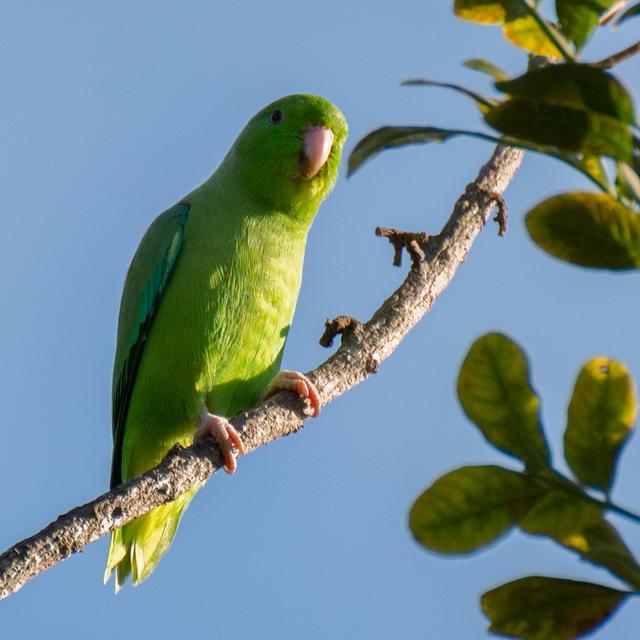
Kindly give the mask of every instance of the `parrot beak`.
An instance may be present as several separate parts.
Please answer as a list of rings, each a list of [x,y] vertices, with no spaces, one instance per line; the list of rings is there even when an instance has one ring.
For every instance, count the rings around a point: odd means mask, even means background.
[[[304,170],[307,178],[311,179],[320,171],[325,164],[329,156],[334,140],[334,135],[331,129],[319,125],[315,125],[308,128],[305,133],[303,138]]]

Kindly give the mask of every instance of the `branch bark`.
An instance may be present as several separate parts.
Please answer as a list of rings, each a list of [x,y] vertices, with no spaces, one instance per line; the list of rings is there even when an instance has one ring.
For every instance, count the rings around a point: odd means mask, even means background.
[[[640,40],[625,49],[599,61],[590,64],[594,67],[605,70],[611,69],[618,64],[639,53],[640,53]]]
[[[377,371],[382,361],[390,355],[415,324],[429,311],[437,297],[446,287],[465,258],[474,240],[488,220],[498,195],[504,191],[516,172],[522,158],[522,151],[498,146],[492,156],[455,204],[449,219],[439,235],[430,237],[424,246],[424,259],[414,262],[404,282],[381,306],[366,324],[353,323],[351,328],[343,333],[341,346],[328,360],[307,374],[318,388],[324,406]],[[162,504],[174,499],[187,490],[204,482],[224,464],[214,441],[208,438],[187,448],[175,447],[157,467],[86,504],[64,514],[35,535],[18,543],[0,556],[0,599],[17,591],[30,580],[106,534]],[[306,417],[303,403],[291,393],[280,393],[254,408],[235,417],[231,422],[240,433],[247,453],[272,441],[300,430]]]

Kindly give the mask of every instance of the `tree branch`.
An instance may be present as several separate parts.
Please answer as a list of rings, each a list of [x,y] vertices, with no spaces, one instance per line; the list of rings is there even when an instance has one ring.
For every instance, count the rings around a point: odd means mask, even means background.
[[[600,69],[607,70],[612,68],[615,66],[640,52],[640,40],[625,49],[599,61],[591,63],[590,65]]]
[[[366,324],[355,323],[351,330],[343,333],[341,347],[325,362],[307,375],[317,386],[324,406],[353,387],[378,370],[379,364],[391,354],[409,331],[429,310],[437,297],[446,287],[465,258],[474,240],[488,220],[498,194],[503,192],[514,175],[521,161],[522,151],[500,146],[457,202],[447,223],[439,235],[430,237],[424,246],[424,259],[414,262],[403,284],[387,299]],[[9,596],[37,575],[47,570],[83,547],[208,479],[223,463],[219,450],[212,440],[208,438],[187,448],[174,447],[157,467],[86,504],[66,513],[35,535],[15,545],[0,556],[0,599]],[[235,417],[231,422],[241,435],[247,453],[272,441],[300,430],[306,417],[303,403],[291,393],[280,393],[254,408]]]

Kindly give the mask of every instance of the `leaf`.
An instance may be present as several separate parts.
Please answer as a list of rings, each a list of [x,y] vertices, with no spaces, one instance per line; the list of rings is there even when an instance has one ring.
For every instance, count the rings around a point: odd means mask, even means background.
[[[494,99],[489,98],[472,90],[460,85],[417,78],[403,81],[401,86],[432,86],[450,89],[471,98],[482,112],[486,112],[490,108],[497,105],[499,103]]]
[[[491,333],[478,339],[471,347],[462,365],[457,382],[457,390],[462,407],[466,414],[479,428],[487,440],[500,450],[524,461],[529,467],[544,468],[549,465],[550,454],[539,419],[539,399],[530,385],[528,365],[524,351],[513,341],[503,334]]]
[[[590,37],[594,29],[598,26],[600,18],[606,11],[616,0],[556,0],[556,11],[563,33],[569,37],[574,43],[577,49],[581,49]]]
[[[409,126],[386,126],[371,132],[358,142],[350,155],[348,163],[348,175],[352,175],[363,163],[383,150],[413,144],[431,142],[443,142],[460,133],[431,127]]]
[[[516,0],[455,0],[454,5],[454,13],[463,19],[484,24],[504,24],[511,17],[527,14]]]
[[[460,18],[477,23],[503,25],[503,36],[512,43],[533,53],[561,59],[561,54],[537,22],[519,0],[454,0],[454,11]]]
[[[600,161],[596,156],[583,156],[573,153],[560,151],[552,147],[543,145],[509,136],[499,136],[479,131],[466,130],[444,129],[434,127],[412,126],[388,126],[372,131],[359,141],[349,157],[348,176],[352,175],[363,163],[379,154],[382,150],[416,144],[424,144],[432,142],[445,142],[452,138],[460,136],[470,137],[494,143],[544,154],[566,163],[581,172],[601,189],[606,190],[608,186],[606,179],[601,170]]]
[[[507,583],[485,593],[481,598],[482,610],[491,622],[490,631],[510,637],[532,640],[568,640],[586,635],[605,622],[624,602],[631,593],[592,583],[539,576],[530,576]]]
[[[519,526],[524,532],[548,537],[570,550],[575,552],[584,560],[605,568],[624,582],[640,591],[640,566],[616,530],[602,515],[602,508],[576,492],[575,485],[567,481],[572,491],[559,489],[550,491],[533,504],[530,510],[520,519]],[[543,475],[531,478],[542,486],[547,484]]]
[[[384,150],[414,144],[435,142],[441,143],[457,136],[469,136],[494,142],[499,141],[495,136],[478,132],[462,130],[444,129],[434,127],[412,126],[385,126],[371,132],[359,141],[351,153],[348,163],[348,175],[352,175],[364,162]]]
[[[601,514],[601,507],[575,494],[561,490],[552,490],[536,502],[520,521],[519,525],[522,530],[535,535],[547,536],[566,548],[577,553],[582,559],[605,568],[620,579],[636,589],[640,589],[640,566],[616,530]]]
[[[503,35],[509,42],[534,54],[549,57],[555,59],[562,59],[562,54],[540,26],[533,16],[529,15],[525,15],[506,22],[503,28]],[[556,31],[556,37],[561,36]]]
[[[551,197],[534,207],[526,216],[525,220],[527,229],[533,241],[545,251],[557,258],[584,267],[621,270],[638,268],[640,264],[640,216],[621,205],[608,195],[588,193],[569,193]]]
[[[640,3],[639,3],[632,6],[625,11],[618,19],[616,23],[616,27],[623,23],[632,18],[640,16]]]
[[[636,420],[638,403],[634,381],[626,367],[620,363],[604,357],[598,357],[589,361],[579,373],[568,410],[568,423],[564,438],[565,457],[572,471],[581,482],[604,492],[609,493],[614,478],[616,462]]]
[[[491,76],[497,81],[509,80],[510,76],[500,68],[491,62],[484,59],[470,59],[463,62],[463,65],[468,68]]]
[[[520,528],[529,533],[547,536],[557,540],[562,540],[583,530],[601,519],[601,509],[596,505],[575,495],[562,491],[551,491],[533,506],[520,523]]]
[[[588,155],[605,155],[627,163],[633,162],[633,138],[630,126],[614,118],[592,111],[588,111],[522,98],[512,98],[490,109],[484,116],[486,122],[501,133],[545,145],[552,145],[562,150],[575,152]]]
[[[627,89],[610,74],[591,65],[571,64],[562,64],[531,71],[513,80],[496,82],[496,87],[512,97],[493,108],[484,117],[489,124],[503,133],[545,145],[552,145],[561,149],[588,155],[608,155],[629,164],[633,163],[634,143],[631,126],[635,121],[633,101]]]
[[[640,566],[628,548],[615,528],[603,518],[597,522],[586,527],[582,532],[569,535],[563,539],[556,539],[561,545],[575,552],[585,560],[608,569],[611,573],[630,585],[636,590],[640,590]]]
[[[611,117],[627,124],[634,124],[635,117],[632,97],[622,84],[610,73],[587,64],[559,64],[530,71],[523,75],[510,80],[496,82],[496,88],[514,97],[540,101],[546,104],[562,106],[594,112]]]
[[[440,478],[418,497],[411,509],[409,517],[409,525],[416,540],[429,549],[443,553],[464,553],[473,551],[487,545],[506,533],[528,509],[543,490],[525,475],[497,466],[468,466],[451,471]]]

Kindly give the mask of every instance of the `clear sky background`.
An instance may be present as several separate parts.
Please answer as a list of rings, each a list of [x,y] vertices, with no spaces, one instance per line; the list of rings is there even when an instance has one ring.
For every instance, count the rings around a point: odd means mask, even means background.
[[[0,547],[5,548],[108,489],[111,450],[110,383],[118,306],[125,270],[149,221],[209,176],[247,120],[270,100],[294,92],[317,92],[341,106],[352,128],[347,151],[367,132],[383,123],[481,127],[472,104],[442,90],[399,87],[400,80],[414,76],[457,81],[488,91],[489,82],[459,64],[470,57],[489,57],[517,75],[525,66],[524,54],[503,41],[499,31],[455,20],[450,1],[363,2],[274,0],[270,2],[5,0],[0,3],[0,185],[2,192],[2,250],[0,254],[0,396],[3,440],[0,449]],[[455,558],[432,555],[414,543],[407,526],[407,511],[417,495],[440,475],[463,464],[500,462],[516,469],[518,464],[491,449],[463,416],[454,392],[459,365],[473,340],[487,331],[504,331],[524,346],[532,361],[533,383],[542,396],[544,421],[559,465],[567,402],[579,367],[593,355],[606,355],[622,360],[640,378],[638,273],[610,274],[572,268],[543,254],[525,235],[522,213],[544,197],[563,190],[588,187],[580,177],[554,161],[529,156],[507,194],[512,223],[504,240],[488,227],[433,310],[374,377],[329,406],[301,432],[243,458],[235,478],[218,474],[192,502],[172,547],[150,580],[117,596],[101,582],[108,545],[106,537],[40,577],[0,605],[0,635],[4,638],[215,638],[484,638],[486,625],[477,601],[482,591],[519,576],[537,574],[583,578],[615,585],[614,579],[548,542],[515,533],[473,557]],[[345,312],[364,320],[401,281],[407,268],[392,268],[389,243],[372,235],[376,225],[438,232],[454,202],[492,150],[486,143],[458,140],[448,144],[388,152],[347,181],[344,167],[335,191],[321,209],[310,235],[302,289],[285,356],[285,367],[309,371],[330,355],[317,344],[325,319]],[[640,443],[635,436],[623,456],[614,495],[624,505],[640,511]],[[631,600],[598,637],[619,640],[638,636],[640,603]],[[598,35],[588,51],[594,60],[637,40],[637,21],[613,33]],[[640,93],[640,64],[637,58],[618,67],[627,86]],[[615,519],[630,546],[640,553],[640,528]]]

